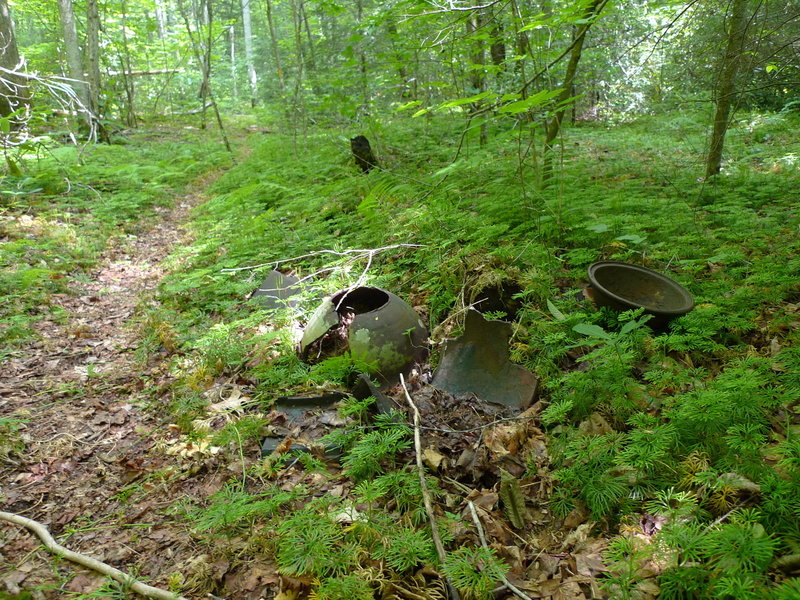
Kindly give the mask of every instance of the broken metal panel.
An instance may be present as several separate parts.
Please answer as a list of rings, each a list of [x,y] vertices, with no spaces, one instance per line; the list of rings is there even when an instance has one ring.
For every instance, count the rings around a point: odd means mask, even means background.
[[[294,306],[296,302],[291,299],[302,291],[298,285],[300,281],[298,278],[273,270],[269,274],[265,280],[249,297],[255,300],[262,304],[267,308],[272,309],[286,308],[288,306]]]
[[[325,336],[330,329],[338,325],[339,321],[339,317],[330,298],[325,298],[314,312],[309,319],[302,336],[300,344],[300,352],[302,357],[306,359],[307,350],[311,344]]]
[[[510,362],[508,345],[512,332],[511,323],[497,320],[486,320],[478,311],[471,309],[467,312],[464,333],[461,337],[447,341],[441,362],[432,382],[433,386],[453,394],[473,393],[484,401],[495,402],[520,410],[527,408],[534,399],[538,382],[535,376],[525,368]]]

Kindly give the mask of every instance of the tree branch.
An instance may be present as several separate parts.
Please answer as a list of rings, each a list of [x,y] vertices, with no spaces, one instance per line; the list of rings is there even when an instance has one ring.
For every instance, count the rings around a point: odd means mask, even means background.
[[[420,413],[410,396],[405,383],[404,375],[400,373],[400,381],[405,397],[413,412],[414,437],[416,461],[425,510],[430,523],[432,538],[441,563],[444,563],[446,558],[446,552],[439,533],[431,499],[430,493],[428,489],[422,459],[422,447],[420,431]],[[458,594],[450,582],[445,577],[445,581],[452,597],[458,599]]]
[[[100,573],[126,586],[131,590],[146,597],[161,600],[187,600],[185,598],[164,590],[147,585],[137,580],[131,576],[107,564],[85,555],[70,550],[58,544],[50,534],[46,527],[36,521],[16,514],[0,511],[0,519],[25,527],[37,535],[49,551],[70,561]]]
[[[474,524],[475,524],[480,542],[485,549],[489,550],[489,549],[481,523],[474,505],[472,501],[468,499],[468,504]],[[507,588],[520,598],[524,600],[532,600],[531,597],[526,594],[510,583],[504,575],[500,575],[501,580]]]

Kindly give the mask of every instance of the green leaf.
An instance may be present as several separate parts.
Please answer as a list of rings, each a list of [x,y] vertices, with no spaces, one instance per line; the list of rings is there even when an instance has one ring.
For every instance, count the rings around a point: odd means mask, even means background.
[[[407,102],[396,108],[396,111],[399,112],[418,106],[422,104],[422,101],[418,100],[414,100],[414,101]]]
[[[634,321],[630,321],[625,324],[621,329],[620,334],[625,335],[636,329],[642,325],[641,321],[635,320]]]
[[[0,131],[4,134],[9,134],[11,129],[10,124],[10,119],[6,118],[2,118],[1,120],[0,118]]]
[[[504,504],[505,514],[515,528],[520,529],[524,528],[527,512],[524,496],[522,492],[519,480],[508,472],[500,468],[501,483],[499,495]]]
[[[770,64],[766,66],[766,72],[769,73],[770,73],[777,70],[779,68],[774,64]]]
[[[580,323],[572,327],[574,331],[580,334],[588,336],[607,340],[611,340],[613,337],[600,327],[596,325],[587,323]]]
[[[646,238],[637,234],[630,234],[626,235],[619,236],[615,238],[617,241],[628,242],[635,244],[640,244],[646,241]]]
[[[534,107],[542,105],[560,94],[562,90],[557,88],[556,90],[543,90],[523,100],[519,100],[505,105],[498,110],[502,113],[517,114],[529,110]]]
[[[547,299],[546,303],[549,310],[553,316],[557,321],[562,321],[566,320],[565,315],[552,303],[550,299]]]
[[[428,108],[424,108],[415,112],[412,116],[412,118],[416,117],[421,116],[429,112],[430,112]]]
[[[493,97],[497,97],[495,93],[490,91],[486,91],[469,97],[456,99],[442,103],[437,109],[456,107]]]

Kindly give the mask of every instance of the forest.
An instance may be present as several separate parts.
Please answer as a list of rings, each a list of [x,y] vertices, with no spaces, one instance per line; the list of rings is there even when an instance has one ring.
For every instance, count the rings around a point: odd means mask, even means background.
[[[785,0],[0,0],[0,547],[0,600],[100,599],[235,600],[800,600],[800,2]]]

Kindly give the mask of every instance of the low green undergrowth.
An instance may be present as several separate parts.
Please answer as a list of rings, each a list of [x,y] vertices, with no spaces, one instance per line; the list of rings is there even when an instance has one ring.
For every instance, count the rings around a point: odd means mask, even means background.
[[[344,379],[342,364],[318,371],[302,364],[294,353],[292,327],[306,319],[323,294],[360,282],[388,287],[424,311],[436,341],[459,329],[464,308],[487,286],[516,284],[513,296],[499,311],[516,317],[511,356],[541,377],[541,425],[549,436],[550,469],[542,474],[555,489],[545,501],[555,519],[586,512],[597,534],[609,537],[604,584],[611,597],[633,598],[654,581],[665,598],[791,597],[793,582],[785,566],[800,549],[800,445],[799,258],[797,190],[800,172],[794,162],[796,115],[749,116],[733,130],[722,176],[702,181],[703,119],[667,114],[608,130],[592,125],[571,130],[563,150],[561,171],[548,188],[536,187],[536,166],[518,157],[528,134],[500,133],[481,149],[469,137],[455,159],[459,135],[443,120],[406,120],[383,126],[375,142],[384,168],[363,176],[349,161],[346,135],[322,131],[301,139],[273,135],[255,140],[252,153],[211,187],[212,198],[196,212],[197,240],[173,256],[174,271],[160,287],[161,321],[153,316],[149,343],[172,353],[177,393],[199,394],[219,376],[238,378],[266,408],[276,396]],[[378,530],[373,542],[331,520],[348,502],[340,498],[297,505],[289,501],[276,510],[293,525],[280,526],[264,544],[286,574],[315,576],[317,597],[334,597],[346,588],[353,597],[371,597],[361,551],[378,558],[396,575],[409,565],[432,561],[419,514],[381,530],[386,508],[376,486],[391,474],[411,475],[390,458],[407,447],[377,428],[346,448],[342,473],[354,486],[351,498],[371,507],[367,521]],[[644,314],[597,311],[581,294],[588,264],[601,259],[631,261],[671,275],[693,293],[697,307],[662,330],[653,330]],[[298,306],[272,313],[245,299],[274,265],[311,279]],[[487,588],[459,566],[438,565],[479,597]],[[472,549],[449,549],[460,565],[492,562]],[[659,522],[649,535],[635,535],[638,522]],[[398,539],[416,553],[410,558],[391,549]],[[301,523],[318,537],[306,539],[299,530]]]
[[[0,338],[0,358],[6,357],[35,333],[33,324],[42,319],[63,320],[67,315],[52,299],[53,295],[69,293],[72,280],[84,276],[110,241],[134,235],[153,218],[156,208],[170,206],[176,193],[198,175],[230,161],[201,135],[184,134],[169,141],[157,141],[147,132],[140,132],[128,139],[126,145],[99,145],[82,148],[37,146],[37,152],[19,160],[20,174],[0,175]]]

